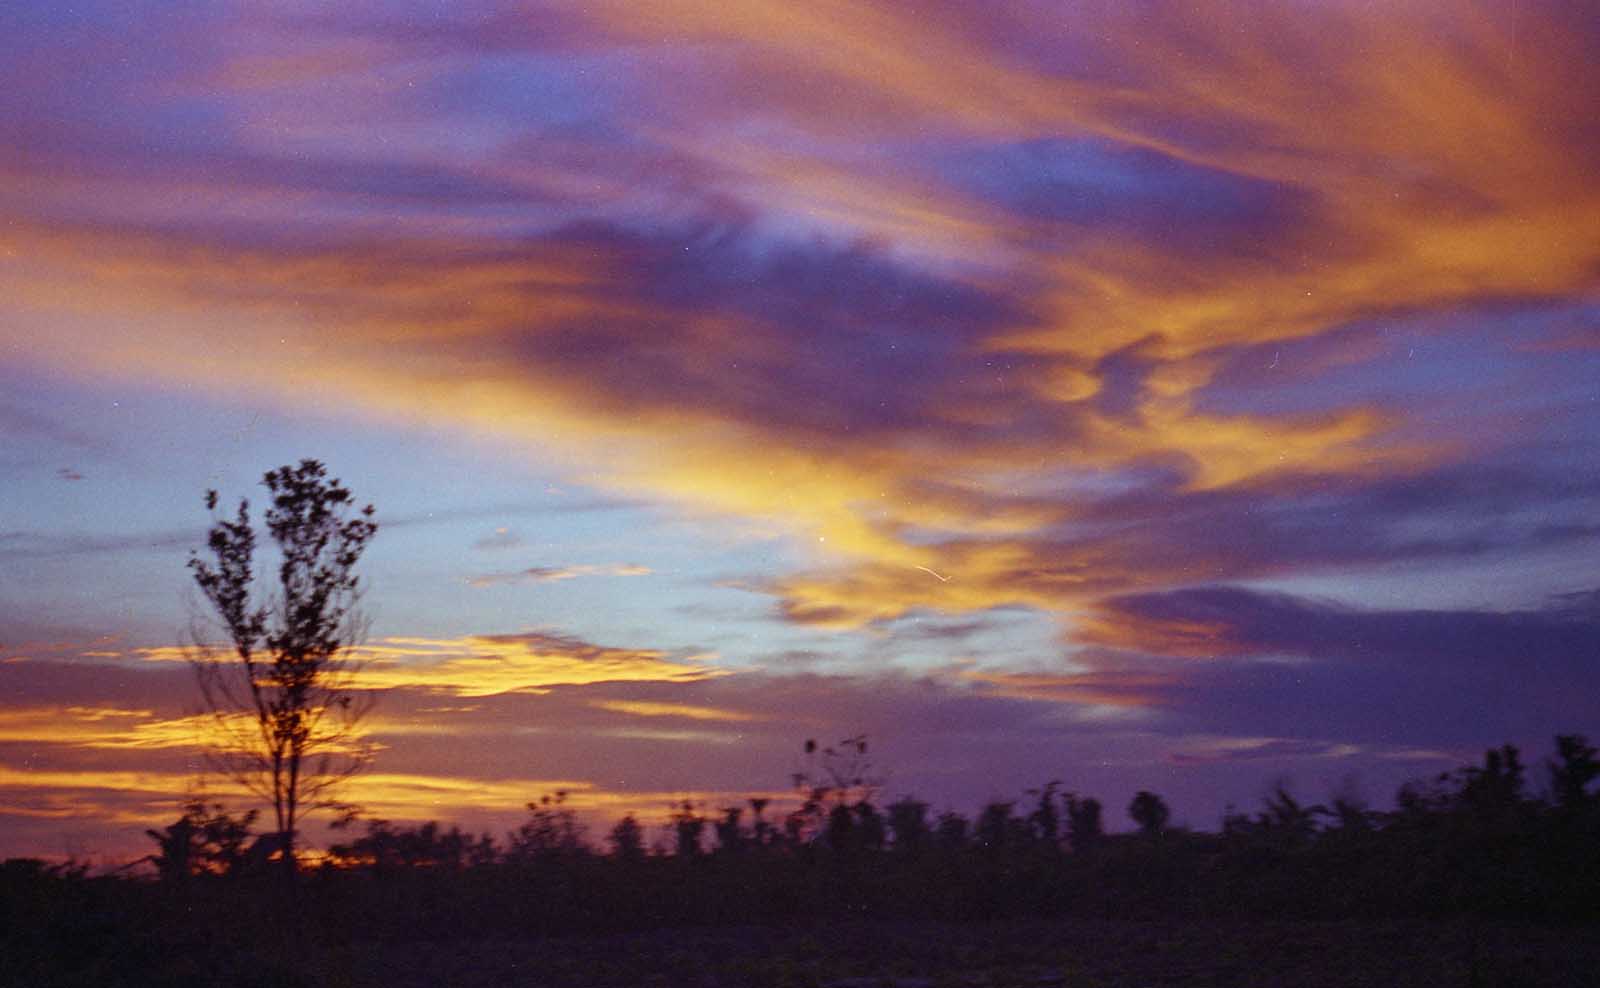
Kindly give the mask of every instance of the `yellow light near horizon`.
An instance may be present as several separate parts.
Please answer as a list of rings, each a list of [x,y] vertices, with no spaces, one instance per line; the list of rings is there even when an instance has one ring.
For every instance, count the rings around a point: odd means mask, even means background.
[[[764,719],[753,714],[713,707],[678,703],[625,700],[600,700],[591,702],[590,706],[604,710],[644,717],[667,717],[709,721],[746,722]]]

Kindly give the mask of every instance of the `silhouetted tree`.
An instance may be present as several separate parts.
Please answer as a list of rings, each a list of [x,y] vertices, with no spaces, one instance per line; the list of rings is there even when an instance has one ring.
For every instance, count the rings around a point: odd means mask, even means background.
[[[1457,798],[1463,808],[1483,819],[1502,819],[1521,802],[1525,783],[1525,774],[1518,749],[1510,744],[1486,751],[1483,767],[1467,767],[1458,774],[1459,790]]]
[[[1257,820],[1263,831],[1272,834],[1280,846],[1297,847],[1309,843],[1316,833],[1316,816],[1328,813],[1326,808],[1319,805],[1307,806],[1301,804],[1288,790],[1286,784],[1280,782],[1263,801],[1263,809]]]
[[[699,856],[702,850],[701,840],[707,823],[706,818],[700,814],[690,800],[686,799],[675,806],[669,818],[669,824],[674,840],[674,853],[681,857],[690,858]]]
[[[567,795],[566,790],[559,790],[552,794],[544,794],[538,801],[528,803],[529,819],[516,830],[508,834],[507,858],[512,861],[525,863],[552,858],[580,856],[588,850],[584,840],[585,829],[571,809],[565,806]]]
[[[1333,822],[1333,829],[1345,835],[1365,834],[1377,824],[1379,816],[1369,809],[1355,779],[1352,775],[1346,778],[1332,794],[1326,814]]]
[[[767,797],[753,797],[748,800],[752,813],[753,822],[752,827],[752,840],[758,847],[764,847],[772,843],[775,838],[775,831],[770,822],[765,819],[764,812],[770,801]]]
[[[398,827],[380,819],[367,821],[365,835],[348,844],[337,844],[329,848],[329,857],[340,865],[364,867],[384,873],[406,870],[431,870],[458,871],[469,866],[482,866],[493,862],[495,855],[493,838],[486,834],[477,839],[453,826],[445,831],[438,823],[430,821],[414,827]]]
[[[841,802],[835,805],[828,811],[824,837],[827,846],[835,852],[845,853],[855,849],[855,814],[850,806]]]
[[[246,845],[251,836],[250,829],[259,814],[253,809],[238,817],[228,814],[220,804],[206,804],[203,800],[193,799],[185,804],[183,815],[174,823],[160,830],[147,830],[146,834],[157,843],[158,853],[148,859],[155,864],[159,877],[165,881],[180,881],[199,874],[229,874],[238,870],[247,857]]]
[[[1035,839],[1052,848],[1059,846],[1060,834],[1060,814],[1057,806],[1056,791],[1061,784],[1057,781],[1052,781],[1040,789],[1028,791],[1028,795],[1034,795],[1037,800],[1035,807],[1028,817],[1028,823]]]
[[[793,918],[862,913],[887,919],[991,920],[1027,916],[1373,918],[1418,916],[1590,920],[1600,916],[1600,825],[1598,753],[1580,737],[1558,737],[1548,789],[1526,796],[1520,757],[1505,746],[1486,753],[1482,761],[1404,788],[1395,813],[1368,811],[1348,783],[1325,811],[1275,785],[1254,812],[1227,811],[1220,836],[1172,827],[1162,798],[1143,791],[1128,809],[1148,839],[1102,839],[1100,803],[1050,786],[1030,791],[1026,806],[994,799],[970,822],[953,811],[931,821],[926,804],[907,796],[885,808],[827,797],[823,829],[807,846],[758,853],[746,810],[766,810],[765,800],[727,806],[709,817],[699,802],[675,801],[656,856],[646,861],[639,823],[627,816],[611,830],[609,862],[590,855],[562,792],[530,804],[531,817],[498,860],[493,845],[432,823],[405,827],[372,820],[363,838],[330,849],[332,862],[298,900],[308,914],[336,921],[353,902],[397,937],[490,927],[494,934],[625,929],[657,924],[774,923]],[[194,807],[172,827],[148,832],[162,848],[157,867],[168,877],[253,870],[278,861],[275,831],[249,846],[246,827],[206,829],[231,819],[214,807]],[[225,900],[198,881],[186,894],[150,896],[139,901],[182,910]],[[1073,858],[1046,854],[1051,828],[1034,799],[1059,794],[1056,830],[1075,849]],[[244,930],[256,915],[227,912],[217,920]],[[0,868],[0,920],[5,916],[5,868]],[[894,854],[877,853],[892,830]],[[1075,856],[1100,840],[1103,846],[1085,859]],[[712,829],[717,857],[704,858]],[[675,840],[679,859],[666,859]]]
[[[957,811],[947,810],[938,815],[935,830],[935,837],[940,848],[947,851],[959,851],[965,849],[967,845],[970,826],[968,819]]]
[[[718,853],[737,853],[743,850],[747,842],[747,836],[742,826],[743,807],[724,807],[722,819],[715,823],[714,828]]]
[[[493,836],[487,832],[481,832],[476,841],[469,844],[466,850],[466,863],[470,868],[481,869],[491,866],[497,863],[499,859],[499,850]]]
[[[841,802],[834,804],[828,812],[823,839],[828,849],[841,854],[849,854],[866,850],[882,850],[886,837],[886,827],[882,816],[872,803],[864,799],[853,804]]]
[[[1091,797],[1081,797],[1069,791],[1064,797],[1068,820],[1068,840],[1074,853],[1085,853],[1099,843],[1104,835],[1101,802]]]
[[[826,844],[837,851],[853,846],[858,807],[870,805],[884,781],[873,773],[868,754],[868,737],[864,734],[844,739],[835,746],[820,747],[814,739],[808,739],[803,746],[805,761],[792,775],[792,783],[802,797],[801,805],[785,820],[786,835],[792,844],[806,844],[821,836]]]
[[[996,800],[986,804],[981,810],[975,828],[975,839],[980,847],[992,851],[1014,848],[1026,842],[1028,831],[1027,822],[1014,816],[1014,803]]]
[[[643,858],[645,852],[644,831],[632,813],[621,818],[611,829],[608,840],[613,855],[620,860],[627,862],[634,862]]]
[[[256,539],[246,500],[241,500],[234,519],[216,518],[208,536],[209,561],[193,552],[188,565],[230,643],[222,648],[211,646],[197,628],[194,662],[202,693],[221,739],[212,762],[271,805],[285,874],[294,873],[296,838],[302,815],[314,809],[340,805],[333,798],[335,787],[370,761],[371,749],[359,738],[359,722],[370,708],[367,696],[354,691],[347,651],[363,630],[357,609],[360,593],[354,569],[376,529],[371,504],[357,510],[350,492],[315,459],[267,472],[263,479],[272,501],[264,516],[267,531],[279,551],[277,579],[269,593],[257,592],[254,570]],[[204,502],[215,513],[219,495],[211,489]]]
[[[931,831],[927,817],[928,804],[906,796],[887,806],[887,824],[892,836],[894,849],[898,852],[915,854],[925,850],[930,841]]]
[[[1568,816],[1578,816],[1590,809],[1595,799],[1588,788],[1600,775],[1600,751],[1588,744],[1587,739],[1579,735],[1560,735],[1555,738],[1556,756],[1548,762],[1552,799],[1557,810]]]
[[[1157,836],[1163,831],[1170,816],[1170,812],[1164,801],[1157,794],[1142,790],[1135,795],[1128,808],[1129,815],[1146,836]]]

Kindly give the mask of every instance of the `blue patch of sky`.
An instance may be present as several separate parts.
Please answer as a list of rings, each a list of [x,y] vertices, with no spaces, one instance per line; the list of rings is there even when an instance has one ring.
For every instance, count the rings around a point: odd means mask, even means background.
[[[872,647],[873,654],[899,670],[915,674],[933,674],[967,661],[986,669],[1061,671],[1063,652],[1059,616],[1024,607],[998,607],[959,615],[939,615],[916,610],[877,629],[882,636]]]
[[[1577,320],[1600,318],[1600,306],[1540,303],[1363,322],[1303,340],[1239,349],[1203,393],[1198,408],[1205,413],[1271,415],[1325,412],[1362,404],[1407,408],[1410,428],[1459,434],[1479,421],[1488,436],[1500,431],[1494,423],[1509,425],[1528,440],[1538,438],[1600,440],[1593,416],[1576,414],[1593,405],[1600,388],[1600,351],[1539,349]],[[1352,359],[1326,359],[1345,346],[1355,355]]]
[[[1268,579],[1236,581],[1241,587],[1337,602],[1349,606],[1377,610],[1510,610],[1548,606],[1552,600],[1565,594],[1597,589],[1600,579],[1596,575],[1591,554],[1561,547],[1506,551],[1489,560],[1480,557],[1402,562],[1329,572],[1325,571],[1280,575]]]
[[[71,3],[19,3],[0,6],[0,38],[8,38],[20,46],[43,39],[70,40],[83,36],[127,37],[154,26],[170,27],[174,22],[185,21],[199,23],[220,14],[216,3],[185,0],[75,0]]]
[[[0,58],[10,57],[23,64],[48,64],[61,70],[48,78],[48,86],[33,85],[42,79],[13,80],[27,86],[23,108],[34,114],[70,108],[76,123],[88,118],[111,124],[127,121],[128,113],[158,114],[172,97],[170,91],[160,100],[155,85],[198,73],[216,53],[173,44],[176,40],[210,31],[211,12],[189,4],[111,2],[84,4],[9,4],[0,6]]]
[[[123,383],[77,383],[38,370],[9,367],[0,372],[14,420],[59,424],[59,436],[31,424],[7,487],[0,560],[28,578],[6,582],[4,604],[39,609],[161,644],[186,625],[187,549],[201,545],[209,519],[201,500],[204,489],[217,488],[225,508],[248,496],[259,515],[265,492],[258,482],[264,470],[305,457],[320,458],[362,500],[377,503],[380,520],[391,518],[363,560],[375,635],[453,635],[518,631],[537,625],[581,633],[607,644],[687,646],[704,628],[674,626],[671,642],[661,642],[674,605],[703,598],[718,568],[755,568],[774,551],[758,542],[708,552],[690,531],[647,506],[599,501],[540,464],[538,452],[469,441],[456,432],[380,428],[338,418],[286,413],[271,406],[215,402]],[[621,564],[648,565],[657,575],[637,577],[598,576],[493,589],[467,586],[468,576],[530,567]],[[490,553],[472,547],[498,526],[517,530],[524,548]],[[88,447],[65,437],[81,435],[95,445]]]
[[[1219,232],[1275,223],[1290,203],[1284,186],[1186,163],[1150,150],[1126,148],[1095,139],[1044,138],[1006,144],[928,150],[927,165],[938,177],[967,193],[1008,208],[1026,218],[1114,228],[1145,228],[1155,224],[1182,237],[1184,230],[1194,230],[1196,236],[1216,238]]]
[[[454,122],[470,116],[476,126],[497,129],[502,138],[527,137],[529,127],[585,130],[613,113],[631,81],[632,59],[625,54],[553,55],[521,53],[510,55],[481,55],[457,63],[430,84],[427,99],[440,117]]]
[[[707,533],[700,523],[687,523],[666,509],[634,503],[601,510],[584,504],[571,509],[556,495],[545,507],[443,528],[457,543],[429,574],[446,603],[451,625],[444,633],[507,633],[543,627],[577,635],[604,645],[649,648],[720,648],[713,639],[728,638],[728,628],[713,613],[740,604],[747,593],[718,585],[727,572],[769,573],[790,563],[783,539],[772,536],[731,539]],[[475,548],[478,541],[500,526],[517,536],[518,544],[502,549]],[[533,579],[527,570],[567,570],[589,568],[566,580]],[[623,575],[608,571],[619,566],[648,567],[648,574]],[[741,646],[741,653],[767,648],[770,635],[762,635],[759,641]],[[751,627],[744,626],[737,636],[751,638]],[[475,585],[473,581],[485,576],[500,578]]]

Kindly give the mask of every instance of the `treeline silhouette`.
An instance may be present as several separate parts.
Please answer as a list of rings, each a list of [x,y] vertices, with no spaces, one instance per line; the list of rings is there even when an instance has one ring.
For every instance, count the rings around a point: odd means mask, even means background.
[[[12,956],[42,956],[66,943],[99,942],[138,958],[141,951],[237,951],[286,923],[334,940],[440,939],[844,921],[850,919],[968,921],[1068,917],[1143,920],[1486,918],[1560,922],[1600,918],[1600,755],[1582,736],[1564,735],[1534,773],[1512,745],[1487,751],[1482,762],[1402,787],[1391,810],[1376,811],[1346,797],[1310,806],[1279,787],[1254,812],[1229,812],[1216,833],[1173,827],[1161,797],[1141,791],[1127,808],[1139,830],[1108,834],[1101,803],[1051,782],[1013,802],[991,802],[970,818],[906,796],[880,806],[861,737],[820,751],[808,743],[813,769],[796,774],[802,803],[779,817],[763,798],[709,814],[691,802],[676,805],[655,840],[634,815],[625,817],[594,842],[560,793],[530,803],[528,820],[502,839],[429,823],[412,826],[372,819],[352,824],[320,863],[286,885],[278,846],[253,834],[254,817],[198,802],[154,838],[153,872],[90,876],[84,867],[13,858],[0,866],[0,925]]]
[[[559,793],[529,805],[529,820],[502,841],[430,823],[414,827],[369,820],[360,836],[333,846],[316,877],[330,894],[393,897],[384,913],[400,924],[417,903],[439,903],[445,914],[427,917],[425,930],[451,923],[450,909],[471,901],[495,904],[493,922],[507,931],[620,929],[679,924],[764,923],[851,916],[903,919],[975,920],[1070,915],[1104,918],[1371,918],[1471,916],[1555,920],[1600,916],[1600,753],[1581,736],[1561,735],[1536,780],[1513,745],[1489,750],[1482,762],[1401,787],[1391,811],[1371,810],[1348,796],[1309,806],[1280,786],[1253,813],[1229,812],[1216,833],[1171,827],[1166,803],[1153,792],[1138,792],[1128,809],[1137,832],[1108,834],[1101,802],[1049,783],[1015,801],[991,801],[970,818],[907,796],[880,806],[864,762],[864,738],[822,751],[821,771],[796,775],[804,796],[799,808],[774,820],[762,798],[707,814],[691,803],[679,804],[668,818],[664,839],[648,847],[645,829],[633,815],[622,818],[596,847]],[[227,861],[201,870],[227,872]]]

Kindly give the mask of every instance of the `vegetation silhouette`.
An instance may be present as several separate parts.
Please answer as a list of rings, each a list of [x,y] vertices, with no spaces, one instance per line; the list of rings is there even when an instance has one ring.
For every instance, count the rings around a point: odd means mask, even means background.
[[[1230,811],[1215,834],[1174,826],[1162,797],[1142,790],[1128,808],[1138,832],[1107,834],[1098,801],[1050,783],[1032,791],[1025,815],[1013,801],[991,800],[972,820],[951,810],[930,821],[928,804],[906,795],[879,809],[863,737],[826,749],[807,742],[807,766],[795,774],[800,800],[782,830],[765,822],[763,799],[710,816],[691,800],[674,804],[660,825],[663,837],[651,848],[644,825],[631,814],[612,827],[604,847],[593,846],[562,792],[530,802],[527,822],[498,841],[434,823],[407,825],[367,820],[363,837],[331,847],[312,884],[330,895],[392,883],[430,888],[413,902],[455,901],[460,915],[513,932],[609,930],[731,922],[791,922],[824,914],[961,921],[1062,915],[1108,918],[1292,917],[1325,919],[1472,916],[1535,919],[1600,918],[1600,755],[1584,737],[1563,734],[1546,766],[1547,784],[1531,796],[1520,753],[1510,745],[1487,751],[1482,762],[1402,787],[1390,812],[1367,810],[1346,793],[1322,804],[1306,804],[1279,783],[1252,814]],[[163,883],[204,883],[220,890],[251,873],[240,858],[251,820],[194,804],[174,826],[149,834],[162,848],[157,870]],[[425,926],[464,935],[445,917],[433,917]]]
[[[187,982],[222,979],[241,984],[301,983],[265,961],[292,934],[296,949],[405,951],[417,943],[662,933],[665,955],[678,956],[699,929],[828,929],[832,939],[851,923],[879,923],[884,928],[1015,930],[1036,922],[1186,924],[1173,929],[1201,929],[1305,921],[1358,923],[1338,929],[1379,931],[1422,921],[1479,931],[1461,939],[1460,984],[1585,984],[1594,971],[1574,960],[1587,938],[1558,931],[1600,919],[1600,752],[1581,735],[1560,735],[1537,780],[1511,745],[1488,750],[1481,762],[1401,787],[1392,810],[1371,810],[1347,792],[1313,805],[1276,784],[1253,814],[1230,810],[1215,833],[1174,826],[1159,795],[1143,791],[1129,807],[1138,832],[1105,833],[1098,802],[1052,782],[1026,793],[1027,801],[992,800],[972,818],[948,810],[931,819],[928,804],[906,795],[879,809],[870,771],[851,772],[866,745],[833,746],[837,779],[824,748],[808,746],[797,826],[771,826],[763,799],[708,815],[696,802],[676,803],[659,823],[662,839],[650,845],[646,825],[629,815],[612,827],[604,848],[591,843],[564,793],[529,801],[527,822],[500,839],[437,824],[363,820],[360,834],[333,846],[300,885],[293,931],[274,928],[272,897],[253,894],[276,880],[250,853],[254,818],[195,800],[171,826],[147,832],[157,848],[150,874],[87,875],[84,868],[13,859],[0,866],[0,946],[25,974],[81,935],[101,938],[82,958],[83,980],[52,983],[118,984],[114,972],[129,964],[189,964]],[[1513,946],[1483,946],[1494,924],[1516,923],[1522,944],[1537,923],[1540,957],[1501,958]],[[1526,963],[1582,972],[1571,979],[1516,980]]]
[[[215,646],[196,621],[193,664],[218,740],[210,754],[213,766],[271,806],[275,839],[257,842],[254,849],[281,862],[284,874],[292,878],[297,868],[296,842],[303,815],[319,808],[353,809],[335,799],[338,784],[367,765],[372,751],[359,735],[360,722],[370,709],[371,695],[353,690],[349,649],[365,630],[358,606],[361,594],[355,567],[377,529],[372,504],[358,509],[351,494],[317,459],[266,472],[262,481],[271,498],[263,520],[278,555],[276,581],[258,590],[255,572],[257,536],[250,519],[248,500],[241,499],[233,518],[217,517],[218,492],[209,489],[204,502],[214,515],[205,556],[192,552],[188,565],[227,643]],[[205,822],[188,814],[162,839],[165,867],[189,871],[184,845]]]
[[[251,828],[258,817],[258,811],[251,810],[237,817],[227,813],[222,805],[195,798],[185,804],[183,815],[173,824],[160,831],[147,829],[146,834],[157,843],[158,852],[148,858],[163,881],[180,883],[200,874],[234,875],[252,863]]]

